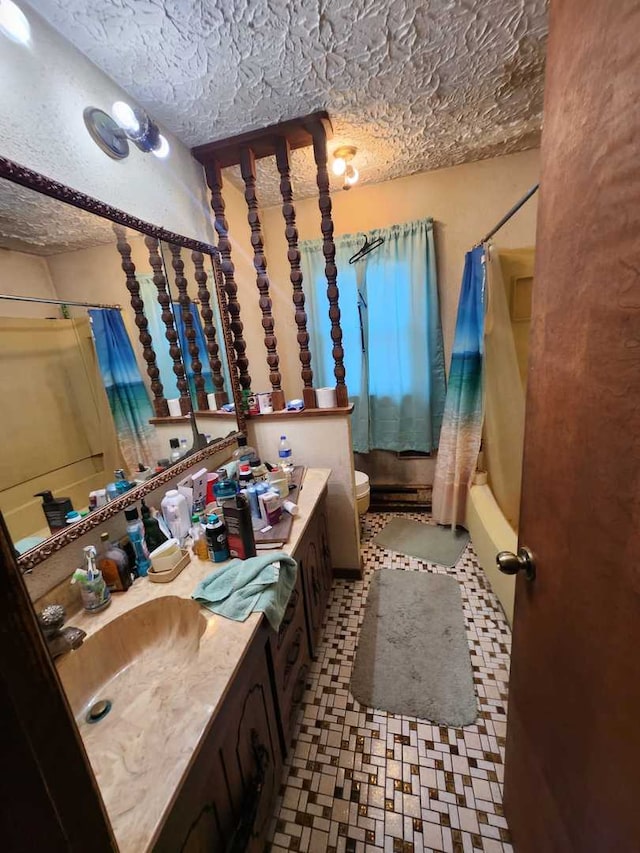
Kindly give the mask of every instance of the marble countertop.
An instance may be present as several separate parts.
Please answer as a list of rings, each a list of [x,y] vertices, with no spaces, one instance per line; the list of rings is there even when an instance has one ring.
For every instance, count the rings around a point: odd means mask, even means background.
[[[160,584],[139,578],[126,593],[114,594],[110,607],[98,614],[75,614],[71,623],[87,632],[82,655],[72,652],[56,661],[121,852],[142,853],[151,847],[201,741],[215,717],[230,682],[238,668],[263,617],[261,613],[253,613],[244,623],[234,622],[197,606],[190,598],[197,583],[213,571],[215,564],[192,557],[191,563],[170,583]],[[290,538],[281,550],[293,554],[332,472],[328,469],[308,469],[298,499],[299,515],[294,518]],[[100,723],[91,725],[84,720],[87,708],[99,698],[113,698],[113,708]],[[104,672],[114,674],[106,684]],[[105,697],[111,684],[114,696]]]

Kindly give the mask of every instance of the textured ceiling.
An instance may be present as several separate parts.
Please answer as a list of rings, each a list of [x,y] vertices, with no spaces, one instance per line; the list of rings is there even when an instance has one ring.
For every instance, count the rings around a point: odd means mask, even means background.
[[[189,147],[326,108],[335,126],[330,150],[346,142],[357,146],[361,182],[373,182],[533,147],[539,142],[547,17],[545,0],[191,0],[31,0],[35,9]],[[297,196],[315,193],[314,168],[309,150],[294,153]],[[275,170],[262,164],[261,200],[268,204],[279,200]]]
[[[108,243],[115,243],[115,238],[110,221],[5,180],[0,180],[0,247],[45,256]]]

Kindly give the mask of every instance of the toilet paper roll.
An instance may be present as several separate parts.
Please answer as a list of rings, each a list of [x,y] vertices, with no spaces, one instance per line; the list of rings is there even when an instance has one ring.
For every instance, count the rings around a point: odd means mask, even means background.
[[[180,402],[179,398],[175,398],[167,400],[169,411],[169,415],[172,417],[179,417],[182,415],[180,407]]]
[[[207,399],[209,410],[213,411],[217,411],[217,404],[216,399],[214,393],[207,393]]]
[[[316,400],[318,408],[335,408],[337,404],[336,389],[329,387],[325,387],[316,389]]]

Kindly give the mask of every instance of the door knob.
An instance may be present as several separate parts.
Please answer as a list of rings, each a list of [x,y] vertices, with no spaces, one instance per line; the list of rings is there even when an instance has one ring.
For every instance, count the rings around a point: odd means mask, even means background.
[[[496,561],[498,567],[501,572],[508,575],[516,575],[520,570],[524,571],[526,579],[530,581],[534,580],[536,576],[536,571],[535,564],[532,552],[527,547],[521,547],[518,551],[517,555],[509,551],[502,551],[497,554]]]

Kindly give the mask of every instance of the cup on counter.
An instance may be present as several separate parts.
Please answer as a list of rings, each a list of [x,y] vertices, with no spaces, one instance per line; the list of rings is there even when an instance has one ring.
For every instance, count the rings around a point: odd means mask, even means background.
[[[170,417],[181,417],[182,415],[179,398],[175,398],[167,400],[169,412]]]
[[[331,408],[335,408],[337,405],[336,389],[331,387],[325,387],[316,389],[316,399],[317,407],[322,409]]]
[[[257,395],[259,410],[260,414],[268,414],[273,412],[272,397],[272,392],[259,392]]]

